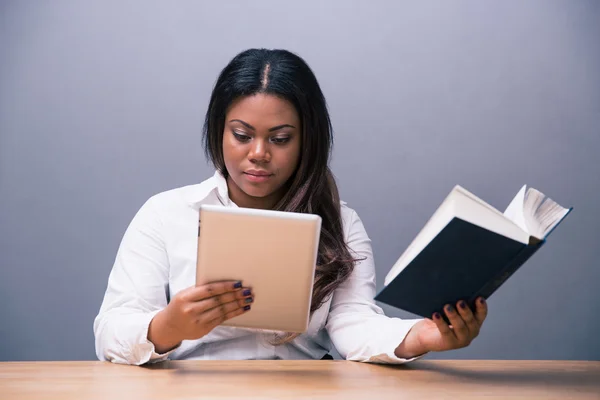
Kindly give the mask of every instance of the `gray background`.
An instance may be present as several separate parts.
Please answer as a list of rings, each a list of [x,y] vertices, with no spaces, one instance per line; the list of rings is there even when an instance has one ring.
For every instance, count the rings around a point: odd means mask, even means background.
[[[480,337],[466,349],[429,356],[433,358],[600,359],[600,247],[598,243],[600,191],[600,1],[469,1],[403,2],[391,1],[299,1],[155,2],[1,1],[0,17],[0,360],[47,360],[94,359],[92,323],[100,305],[117,247],[128,223],[144,201],[156,192],[201,181],[213,173],[202,156],[200,133],[206,105],[217,74],[236,53],[249,47],[287,48],[302,55],[317,73],[329,103],[337,138],[333,163],[344,199],[359,212],[373,241],[380,288],[386,273],[454,184],[459,183],[502,210],[524,182],[539,188],[563,204],[575,206],[574,214],[553,234],[548,245],[489,300],[490,314]],[[401,311],[385,308],[392,316],[411,317]]]

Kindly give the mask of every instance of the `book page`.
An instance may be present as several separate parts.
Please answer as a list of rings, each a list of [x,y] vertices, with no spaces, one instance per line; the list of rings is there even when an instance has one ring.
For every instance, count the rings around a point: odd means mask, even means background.
[[[455,216],[473,224],[481,227],[495,233],[525,244],[529,243],[529,234],[513,221],[497,210],[490,205],[478,199],[476,204],[472,203],[474,195],[470,194],[468,196],[458,197],[459,201],[455,203],[454,210]],[[461,194],[469,193],[464,189],[459,187]]]
[[[505,211],[504,215],[516,224],[523,230],[529,233],[529,230],[525,221],[523,210],[527,185],[523,185],[521,189],[513,199]]]
[[[530,187],[525,194],[523,209],[524,218],[531,235],[539,239],[544,239],[555,226],[568,214],[569,210],[563,207],[538,190]]]

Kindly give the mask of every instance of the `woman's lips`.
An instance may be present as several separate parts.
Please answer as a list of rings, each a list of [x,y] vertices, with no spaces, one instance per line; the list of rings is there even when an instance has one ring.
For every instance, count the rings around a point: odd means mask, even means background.
[[[249,181],[257,183],[260,183],[268,181],[273,175],[269,173],[261,171],[246,171],[248,172],[244,172],[244,174]]]

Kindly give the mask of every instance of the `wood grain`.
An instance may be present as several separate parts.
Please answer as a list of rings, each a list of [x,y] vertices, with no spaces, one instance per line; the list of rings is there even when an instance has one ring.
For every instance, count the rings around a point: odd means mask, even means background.
[[[47,399],[190,399],[194,398],[231,399],[305,398],[320,399],[374,399],[465,398],[539,398],[600,399],[600,362],[567,361],[475,361],[420,360],[401,366],[387,366],[344,361],[170,361],[143,367],[119,365],[102,362],[0,362],[0,399],[42,400]]]

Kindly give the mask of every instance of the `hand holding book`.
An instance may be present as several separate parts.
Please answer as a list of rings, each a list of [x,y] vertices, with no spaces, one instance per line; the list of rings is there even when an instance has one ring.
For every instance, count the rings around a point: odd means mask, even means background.
[[[414,325],[400,345],[396,348],[395,353],[396,357],[408,359],[430,352],[437,352],[458,349],[468,346],[479,334],[481,327],[487,316],[487,304],[483,298],[478,298],[475,303],[474,312],[465,301],[460,301],[454,306],[448,304],[443,309],[446,319],[442,317],[440,313],[435,312],[430,319],[423,319]],[[446,323],[444,319],[448,320],[450,324]]]

